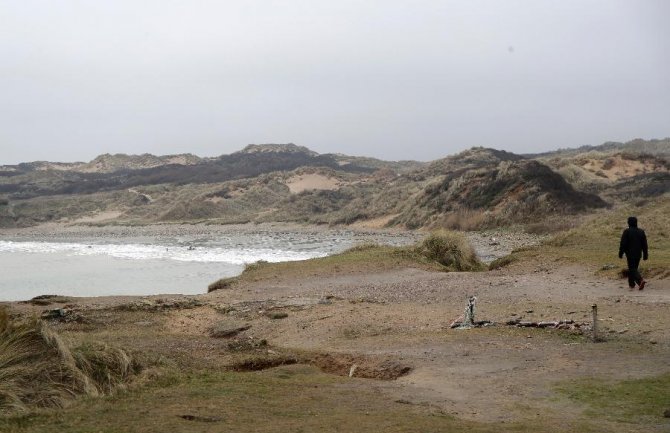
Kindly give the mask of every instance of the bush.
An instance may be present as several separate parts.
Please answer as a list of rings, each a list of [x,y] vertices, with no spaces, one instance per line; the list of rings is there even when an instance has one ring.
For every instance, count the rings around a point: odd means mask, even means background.
[[[419,253],[429,259],[438,262],[450,270],[461,271],[473,271],[480,270],[484,267],[475,254],[474,250],[465,237],[465,236],[459,233],[445,230],[442,230],[431,233],[417,248]]]

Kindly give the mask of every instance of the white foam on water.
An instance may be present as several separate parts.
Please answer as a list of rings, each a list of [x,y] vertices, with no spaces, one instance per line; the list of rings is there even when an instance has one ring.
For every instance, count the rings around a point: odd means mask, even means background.
[[[327,252],[319,251],[301,251],[267,248],[250,248],[198,247],[191,249],[181,245],[123,244],[90,244],[59,242],[28,242],[0,241],[0,252],[41,253],[60,253],[74,256],[81,255],[85,256],[94,255],[110,256],[115,258],[137,260],[173,260],[183,262],[220,262],[238,265],[255,262],[261,260],[271,262],[294,261],[326,256]]]

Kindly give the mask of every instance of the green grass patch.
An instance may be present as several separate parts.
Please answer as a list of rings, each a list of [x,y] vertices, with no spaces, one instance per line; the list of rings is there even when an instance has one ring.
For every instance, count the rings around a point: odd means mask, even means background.
[[[613,278],[618,277],[619,272],[627,266],[625,259],[618,259],[619,244],[622,232],[627,226],[627,216],[637,216],[640,228],[644,229],[647,235],[649,247],[649,260],[641,262],[640,268],[645,277],[670,278],[670,197],[663,197],[642,206],[631,205],[614,210],[598,212],[580,226],[557,235],[541,245],[512,253],[513,260],[531,260],[536,257],[542,257],[595,266],[603,274]]]
[[[609,382],[597,379],[589,379],[569,382],[558,385],[556,389],[562,394],[576,402],[586,405],[585,414],[595,418],[602,418],[620,422],[641,422],[660,423],[664,421],[663,413],[670,408],[670,373],[650,378],[628,380],[617,382]],[[666,423],[670,424],[670,420],[665,419]]]
[[[475,433],[534,432],[566,432],[577,431],[571,423],[546,420],[539,424],[535,421],[523,423],[486,424],[460,420],[435,407],[398,402],[389,396],[364,386],[361,379],[349,379],[323,373],[313,367],[294,365],[253,373],[220,372],[214,373],[187,373],[120,395],[83,401],[79,404],[59,411],[41,411],[26,415],[0,418],[0,432],[25,433],[133,432],[140,433],[162,433],[170,431],[205,432],[322,432],[453,433],[466,431]]]
[[[325,257],[299,261],[272,263],[261,261],[247,265],[240,276],[221,279],[209,285],[208,291],[233,288],[238,283],[264,281],[273,279],[371,272],[379,272],[406,267],[423,269],[433,271],[478,271],[487,269],[477,258],[472,248],[463,235],[457,232],[439,231],[430,235],[422,242],[413,246],[400,247],[372,244],[364,244],[353,247],[341,253]]]

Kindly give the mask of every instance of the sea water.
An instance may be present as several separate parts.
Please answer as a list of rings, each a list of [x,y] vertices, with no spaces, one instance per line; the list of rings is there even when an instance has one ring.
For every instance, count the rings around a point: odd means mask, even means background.
[[[411,243],[415,238],[394,234],[364,234],[344,231],[300,232],[258,232],[251,233],[234,233],[211,236],[137,237],[95,237],[88,239],[0,239],[0,301],[26,300],[38,295],[53,294],[72,296],[179,294],[192,294],[205,293],[209,284],[220,278],[238,275],[246,264],[261,260],[275,262],[310,259],[340,252],[356,244],[367,241],[397,245]]]

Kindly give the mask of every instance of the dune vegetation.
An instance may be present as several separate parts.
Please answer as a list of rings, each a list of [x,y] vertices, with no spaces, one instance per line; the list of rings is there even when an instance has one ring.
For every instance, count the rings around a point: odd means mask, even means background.
[[[662,197],[651,201],[623,206],[615,210],[602,211],[590,217],[582,224],[575,228],[559,233],[541,245],[513,252],[511,256],[500,259],[491,265],[494,268],[510,264],[520,260],[535,256],[539,253],[544,257],[587,265],[601,273],[614,277],[626,266],[625,260],[618,259],[619,241],[628,216],[637,216],[640,228],[644,229],[647,234],[650,260],[641,262],[641,270],[644,275],[665,278],[670,277],[670,197]]]
[[[123,387],[137,374],[142,370],[142,365],[125,351],[99,343],[88,343],[72,348],[44,322],[38,319],[12,319],[5,309],[0,309],[0,414],[29,411],[38,408],[64,407],[72,400],[81,396],[91,397],[111,394]]]
[[[372,244],[363,244],[352,247],[341,253],[325,257],[299,261],[272,263],[261,261],[247,265],[240,276],[222,279],[212,283],[208,288],[209,292],[221,289],[229,289],[241,283],[261,281],[282,278],[375,272],[405,267],[436,271],[480,271],[486,268],[477,257],[472,247],[462,233],[445,230],[431,232],[422,242],[412,246],[400,247]]]

